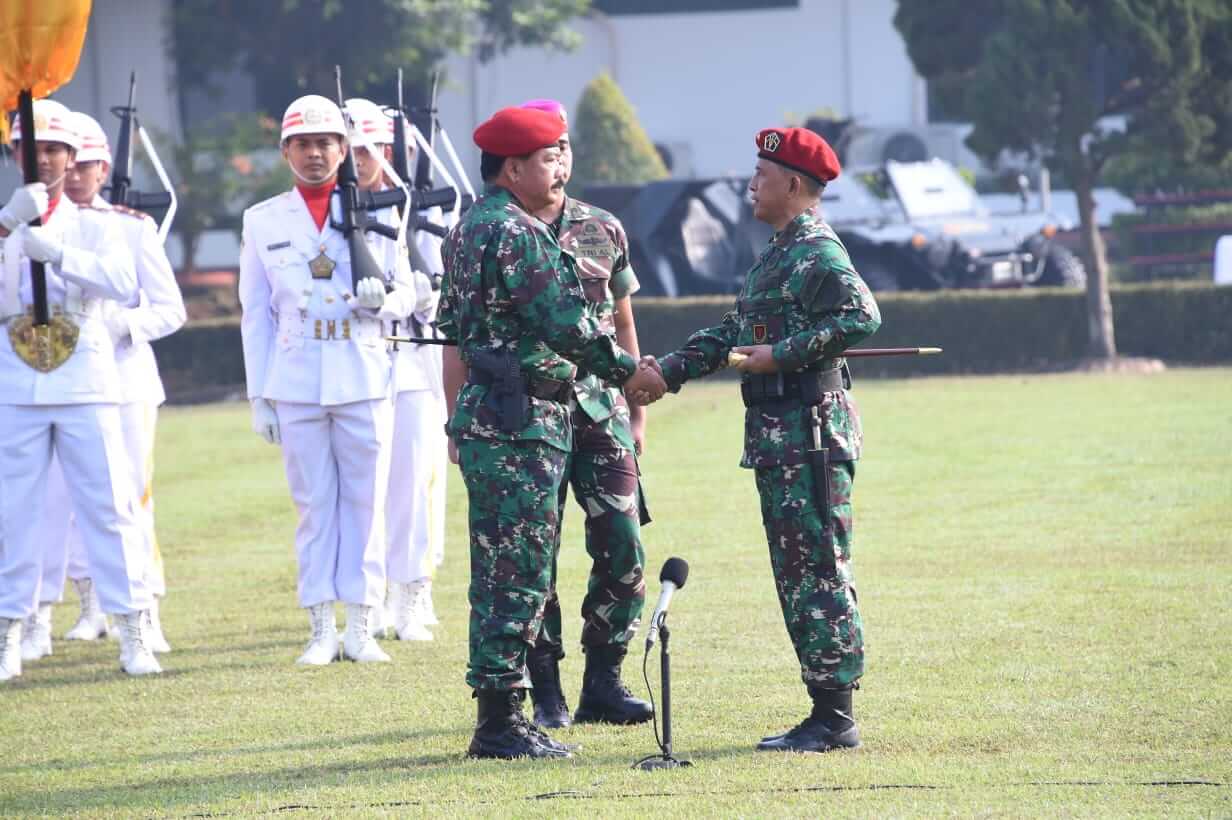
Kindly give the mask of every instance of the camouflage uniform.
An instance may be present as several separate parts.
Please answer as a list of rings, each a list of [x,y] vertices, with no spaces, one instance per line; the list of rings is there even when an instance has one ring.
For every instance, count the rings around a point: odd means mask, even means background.
[[[786,626],[798,657],[805,685],[839,689],[854,684],[863,674],[863,635],[851,565],[852,523],[850,493],[863,438],[856,404],[845,388],[824,391],[819,404],[824,448],[828,451],[829,516],[820,515],[814,495],[814,476],[807,452],[811,446],[810,406],[798,398],[753,406],[746,410],[744,451],[741,466],[754,469],[773,571]],[[722,369],[731,347],[770,343],[781,372],[826,371],[843,366],[842,351],[873,333],[880,325],[880,314],[871,293],[853,267],[842,243],[813,207],[779,230],[748,275],[735,311],[726,314],[719,325],[695,332],[681,349],[659,360],[670,388],[677,391],[684,382]]]
[[[585,516],[586,548],[593,561],[582,609],[582,645],[627,644],[637,632],[645,600],[644,553],[639,534],[643,506],[637,460],[628,407],[621,390],[606,385],[594,375],[585,375],[574,384],[577,406],[573,413],[574,443],[560,497],[562,512],[569,482]],[[591,311],[606,333],[615,335],[614,302],[635,293],[640,286],[628,259],[628,241],[621,223],[607,211],[574,199],[569,199],[556,229],[563,252],[574,261]],[[564,658],[560,603],[555,584],[555,563],[553,559],[552,589],[546,603],[544,625],[536,645],[558,659]]]
[[[469,501],[471,569],[470,657],[466,682],[476,689],[503,690],[524,687],[525,653],[540,631],[559,524],[559,489],[573,444],[570,402],[534,397],[540,387],[573,381],[579,366],[611,382],[622,383],[636,370],[637,360],[618,347],[587,308],[578,276],[562,252],[555,235],[523,208],[508,190],[491,185],[447,238],[443,251],[445,269],[438,323],[446,338],[457,341],[461,359],[472,367],[470,376],[460,392],[448,429],[457,444]],[[503,422],[494,388],[475,379],[475,358],[482,353],[513,354],[530,392],[517,425]]]

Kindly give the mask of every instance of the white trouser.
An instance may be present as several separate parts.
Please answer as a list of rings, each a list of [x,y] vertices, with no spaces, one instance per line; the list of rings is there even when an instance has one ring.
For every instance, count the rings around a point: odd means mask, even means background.
[[[448,445],[443,430],[445,416],[433,391],[426,389],[403,391],[396,396],[392,459],[385,519],[388,539],[387,568],[389,580],[396,583],[407,583],[431,576],[435,563],[433,532],[436,528],[437,511],[435,507],[436,484],[443,485],[443,481],[434,481],[440,444]]]
[[[449,441],[444,432],[444,425],[448,418],[447,408],[442,393],[434,391],[433,398],[436,408],[436,416],[440,421],[439,425],[434,421],[432,426],[428,431],[431,443],[429,462],[432,469],[429,481],[429,543],[434,566],[438,566],[443,562],[446,526],[446,504],[447,494],[446,479],[452,467],[449,460],[448,447]]]
[[[0,405],[0,511],[4,541],[0,554],[0,617],[23,618],[35,611],[40,595],[46,532],[48,475],[53,455],[59,458],[66,474],[68,490],[103,610],[114,615],[147,609],[152,601],[145,579],[148,556],[136,517],[137,501],[129,481],[119,411],[114,404],[38,405]]]
[[[152,486],[153,454],[158,407],[155,402],[136,402],[118,405],[127,457],[126,461],[129,480],[139,501],[137,515],[148,556],[146,580],[152,595],[163,596],[166,592],[163,564],[154,529]],[[74,513],[65,516],[61,511],[71,509],[71,502],[58,459],[53,458],[48,481],[48,510],[40,603],[55,603],[62,600],[65,578],[76,579],[91,578],[86,554]]]
[[[385,552],[384,511],[389,472],[393,417],[392,403],[387,398],[330,406],[276,402],[286,474],[299,519],[296,531],[299,601],[304,608],[328,601],[375,606],[383,604],[385,587]]]

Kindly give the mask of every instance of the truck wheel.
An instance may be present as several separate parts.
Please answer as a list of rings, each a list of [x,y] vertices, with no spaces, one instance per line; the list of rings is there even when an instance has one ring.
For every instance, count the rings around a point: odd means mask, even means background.
[[[1038,260],[1042,255],[1044,266],[1040,279],[1034,283],[1038,286],[1085,287],[1086,281],[1085,268],[1081,260],[1067,248],[1042,236],[1027,239],[1022,248]]]

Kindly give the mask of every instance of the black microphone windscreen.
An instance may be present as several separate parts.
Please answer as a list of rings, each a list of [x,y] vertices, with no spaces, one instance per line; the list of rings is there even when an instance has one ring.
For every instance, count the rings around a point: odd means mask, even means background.
[[[660,582],[671,581],[678,588],[683,588],[687,579],[689,570],[687,562],[683,559],[676,557],[672,557],[665,562],[660,573]]]

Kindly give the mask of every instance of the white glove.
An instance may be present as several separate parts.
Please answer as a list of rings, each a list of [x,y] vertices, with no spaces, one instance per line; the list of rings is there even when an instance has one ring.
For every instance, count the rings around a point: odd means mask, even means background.
[[[118,310],[109,312],[105,319],[105,324],[110,335],[114,346],[118,347],[127,340],[131,340],[131,328],[123,311]]]
[[[358,303],[361,307],[375,310],[380,308],[385,300],[385,283],[377,277],[367,277],[359,281],[356,287],[356,296]]]
[[[33,260],[59,266],[63,258],[64,250],[63,244],[50,228],[43,226],[27,227],[27,232],[23,244],[26,255]]]
[[[38,182],[18,187],[13,193],[7,205],[0,209],[0,225],[11,233],[20,225],[28,223],[45,213],[49,205],[49,201],[45,183]]]
[[[251,400],[252,416],[252,429],[269,444],[281,444],[280,430],[277,415],[273,403],[263,398],[255,398]]]

